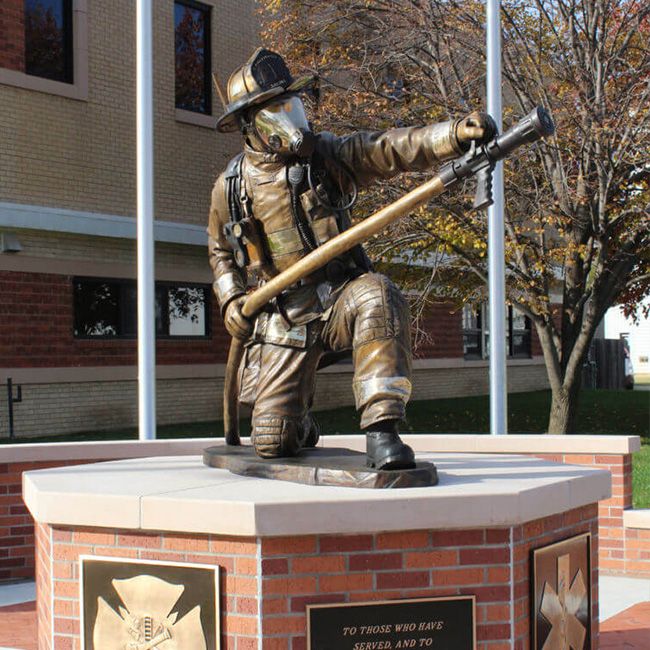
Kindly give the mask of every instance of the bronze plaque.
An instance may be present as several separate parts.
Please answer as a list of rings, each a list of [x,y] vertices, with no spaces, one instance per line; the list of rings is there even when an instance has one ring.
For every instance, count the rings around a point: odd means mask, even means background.
[[[369,602],[348,604],[307,605],[308,627],[308,650],[398,650],[404,648],[442,650],[476,650],[475,596]]]
[[[81,570],[81,629],[83,650],[157,650],[219,650],[218,567],[209,565],[167,563],[119,558],[103,558],[82,556],[80,560]]]
[[[533,650],[588,650],[591,646],[591,535],[587,533],[533,551],[532,594],[532,622]]]

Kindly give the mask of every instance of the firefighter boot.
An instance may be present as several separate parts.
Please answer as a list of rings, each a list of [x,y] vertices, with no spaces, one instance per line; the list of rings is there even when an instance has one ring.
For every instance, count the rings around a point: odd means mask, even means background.
[[[378,470],[392,470],[411,469],[415,467],[415,459],[413,451],[409,446],[402,442],[398,434],[398,424],[396,420],[385,420],[374,424],[366,430],[366,445],[367,465]]]

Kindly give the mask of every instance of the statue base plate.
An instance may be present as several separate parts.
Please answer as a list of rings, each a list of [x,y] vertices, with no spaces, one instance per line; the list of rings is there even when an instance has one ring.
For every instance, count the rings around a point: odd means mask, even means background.
[[[366,457],[364,453],[342,448],[312,448],[304,449],[295,457],[271,459],[262,459],[256,455],[253,446],[214,446],[204,450],[203,457],[204,464],[244,476],[293,482],[307,485],[381,489],[424,487],[435,486],[438,482],[436,466],[428,462],[417,462],[415,468],[403,470],[377,470],[369,468],[365,465]]]

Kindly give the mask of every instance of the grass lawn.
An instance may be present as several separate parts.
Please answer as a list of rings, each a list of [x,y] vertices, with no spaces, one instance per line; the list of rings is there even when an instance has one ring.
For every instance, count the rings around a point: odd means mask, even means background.
[[[633,462],[633,503],[635,508],[650,508],[650,442],[646,442],[642,446],[641,451],[634,455]]]
[[[581,394],[575,433],[640,435],[644,444],[641,452],[634,458],[634,507],[650,508],[650,391],[631,391],[585,390]],[[402,428],[405,433],[483,433],[489,430],[489,400],[487,396],[470,397],[438,400],[416,401],[409,404],[407,424]],[[527,392],[509,395],[509,428],[511,433],[543,433],[546,428],[550,404],[550,391]],[[330,435],[354,433],[358,431],[358,419],[353,407],[344,407],[335,410],[319,412],[316,416],[324,433]],[[159,438],[198,437],[222,436],[222,422],[208,422],[160,426],[157,433]],[[132,439],[138,436],[136,429],[131,428],[107,432],[91,432],[60,436],[21,439],[16,442],[81,441],[87,440]],[[242,421],[242,433],[249,429],[248,421]],[[0,442],[8,443],[6,438]]]

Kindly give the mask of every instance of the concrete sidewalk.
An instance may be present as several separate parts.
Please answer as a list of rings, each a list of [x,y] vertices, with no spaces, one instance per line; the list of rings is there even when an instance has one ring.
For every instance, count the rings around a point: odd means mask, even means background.
[[[601,576],[599,586],[601,619],[600,650],[650,650],[650,579],[640,579],[610,576]],[[35,598],[34,582],[12,584],[0,586],[0,650],[37,650]]]

